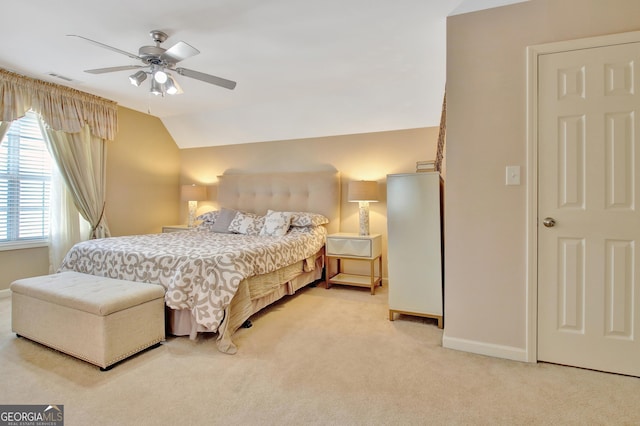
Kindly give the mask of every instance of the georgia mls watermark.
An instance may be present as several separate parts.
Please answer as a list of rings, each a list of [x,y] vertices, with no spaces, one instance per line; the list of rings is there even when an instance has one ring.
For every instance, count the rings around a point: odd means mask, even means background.
[[[64,426],[64,405],[0,405],[0,426]]]

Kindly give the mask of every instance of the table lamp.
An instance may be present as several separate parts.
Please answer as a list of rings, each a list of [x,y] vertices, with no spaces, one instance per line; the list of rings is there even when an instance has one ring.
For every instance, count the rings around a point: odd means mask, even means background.
[[[191,185],[182,185],[181,190],[181,201],[188,201],[189,214],[188,223],[188,227],[190,228],[194,227],[195,223],[195,219],[197,207],[197,202],[200,201],[206,200],[206,187],[193,184]]]
[[[348,202],[359,202],[359,235],[364,236],[369,235],[369,202],[378,202],[378,183],[375,181],[350,181],[348,187]]]

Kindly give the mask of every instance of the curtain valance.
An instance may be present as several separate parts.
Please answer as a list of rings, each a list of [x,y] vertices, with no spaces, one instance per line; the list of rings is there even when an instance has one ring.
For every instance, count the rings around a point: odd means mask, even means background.
[[[83,92],[63,86],[34,79],[0,69],[0,122],[11,122],[23,116],[30,108],[41,114],[48,127],[54,130],[69,133],[79,133],[87,123],[93,135],[106,140],[114,140],[117,132],[117,103]]]

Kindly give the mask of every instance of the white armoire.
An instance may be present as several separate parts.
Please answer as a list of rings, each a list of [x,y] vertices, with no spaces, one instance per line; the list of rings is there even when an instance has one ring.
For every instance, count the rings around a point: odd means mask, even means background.
[[[406,173],[387,175],[388,281],[389,320],[394,320],[394,313],[433,318],[437,319],[439,328],[443,328],[443,274],[442,203],[443,184],[439,172]]]

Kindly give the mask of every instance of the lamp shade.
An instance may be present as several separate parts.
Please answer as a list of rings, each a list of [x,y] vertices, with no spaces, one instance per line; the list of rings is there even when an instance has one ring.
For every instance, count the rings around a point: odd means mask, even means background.
[[[368,202],[378,202],[378,183],[375,181],[366,181],[362,180],[360,181],[353,181],[349,182],[348,189],[348,201],[351,202],[367,201]]]
[[[197,185],[182,185],[181,190],[181,201],[201,201],[206,200],[206,187]]]

